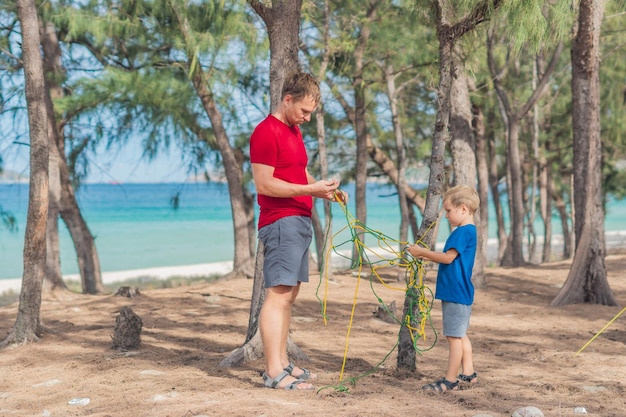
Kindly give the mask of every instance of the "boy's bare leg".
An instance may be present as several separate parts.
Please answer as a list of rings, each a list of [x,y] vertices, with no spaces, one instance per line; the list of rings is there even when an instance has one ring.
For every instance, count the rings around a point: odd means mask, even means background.
[[[449,354],[448,367],[446,375],[446,379],[451,382],[457,381],[457,378],[464,354],[463,338],[446,336],[449,344]]]
[[[474,369],[472,345],[468,337],[464,336],[461,340],[462,340],[463,352],[461,364],[463,373],[464,375],[468,376],[472,375],[475,371]]]

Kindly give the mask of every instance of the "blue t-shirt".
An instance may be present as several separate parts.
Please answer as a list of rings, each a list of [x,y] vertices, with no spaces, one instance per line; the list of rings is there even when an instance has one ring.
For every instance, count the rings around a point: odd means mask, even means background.
[[[476,226],[472,224],[457,227],[450,235],[446,241],[443,252],[447,252],[450,249],[455,249],[458,253],[457,257],[449,264],[439,264],[436,287],[435,298],[444,301],[467,305],[472,305],[474,298],[474,287],[471,279],[477,245],[477,235]]]

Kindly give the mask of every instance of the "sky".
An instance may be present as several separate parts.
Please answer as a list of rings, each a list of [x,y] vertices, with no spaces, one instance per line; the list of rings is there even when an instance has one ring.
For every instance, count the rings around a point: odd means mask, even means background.
[[[131,143],[117,150],[108,150],[102,149],[98,151],[96,159],[91,161],[90,173],[85,182],[90,183],[151,183],[174,182],[185,182],[190,176],[179,149],[173,148],[168,152],[162,153],[150,162],[142,158],[142,149],[140,145]],[[29,167],[29,147],[12,143],[0,143],[0,153],[3,159],[5,171],[12,171],[28,177]]]

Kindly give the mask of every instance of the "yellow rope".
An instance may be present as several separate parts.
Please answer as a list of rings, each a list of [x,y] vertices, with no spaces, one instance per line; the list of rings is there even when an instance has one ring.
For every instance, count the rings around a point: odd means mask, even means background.
[[[575,357],[580,353],[590,344],[611,324],[622,314],[626,311],[626,307],[625,307],[615,316],[598,332],[577,352],[572,356]]]
[[[336,199],[345,215],[347,223],[341,230],[333,234],[329,246],[323,251],[326,260],[324,274],[324,294],[322,302],[322,312],[324,324],[327,325],[327,307],[329,288],[329,275],[328,271],[330,255],[333,251],[337,253],[337,248],[333,243],[336,237],[348,228],[352,235],[351,242],[355,245],[358,262],[358,275],[345,342],[344,355],[339,380],[343,380],[349,347],[349,340],[354,319],[363,268],[364,255],[371,267],[371,272],[383,286],[391,290],[401,291],[408,293],[410,289],[416,294],[418,311],[421,319],[416,327],[412,323],[414,317],[409,313],[398,323],[408,327],[414,347],[416,343],[416,335],[426,341],[426,326],[430,318],[430,303],[425,294],[426,287],[422,281],[425,274],[424,261],[414,259],[408,255],[403,250],[399,252],[392,247],[391,242],[397,243],[401,248],[406,246],[409,242],[403,242],[391,239],[379,232],[368,228],[360,222],[348,211],[344,201],[340,199]],[[402,288],[388,285],[377,270],[384,266],[371,265],[368,254],[374,256],[388,265],[405,268],[407,277],[406,282],[406,287]],[[378,251],[366,246],[358,236],[366,233],[376,235],[378,244]],[[385,304],[376,294],[372,286],[373,292],[386,310]],[[419,239],[416,244],[425,245]],[[433,227],[435,222],[429,226]],[[413,307],[409,311],[413,311]]]

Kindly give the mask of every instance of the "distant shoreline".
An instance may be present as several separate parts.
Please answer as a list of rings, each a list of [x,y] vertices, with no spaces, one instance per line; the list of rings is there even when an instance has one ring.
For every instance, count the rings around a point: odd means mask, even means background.
[[[232,261],[190,265],[148,268],[106,272],[102,272],[102,280],[104,284],[120,282],[135,278],[146,277],[162,280],[177,276],[188,277],[194,277],[226,274],[232,270]],[[11,279],[0,279],[0,294],[9,291],[20,292],[22,278],[13,278]],[[63,275],[63,280],[71,280],[80,281],[80,274]]]
[[[104,284],[108,284],[143,277],[164,280],[176,276],[189,278],[213,275],[225,275],[233,270],[233,261],[218,262],[188,265],[146,268],[104,272],[102,274],[102,280]],[[607,254],[613,249],[626,249],[626,231],[605,231]],[[8,279],[0,279],[0,294],[9,291],[19,292],[21,288],[21,278],[10,278]],[[497,239],[491,238],[488,242],[488,262],[495,262],[497,255]],[[349,260],[334,254],[334,268],[349,268]],[[562,236],[555,236],[552,242],[553,255],[560,252],[563,247]],[[64,280],[80,281],[80,274],[70,274],[62,276]],[[539,236],[536,248],[537,252],[535,256],[540,255],[542,240]],[[439,241],[434,250],[441,250],[443,243]],[[349,252],[343,255],[349,256]]]

